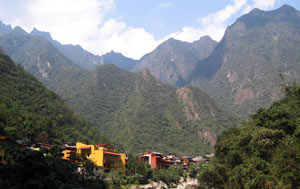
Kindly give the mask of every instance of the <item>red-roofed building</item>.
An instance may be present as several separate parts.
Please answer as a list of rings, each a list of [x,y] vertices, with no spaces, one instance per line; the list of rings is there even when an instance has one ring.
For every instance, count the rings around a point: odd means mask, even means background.
[[[147,152],[139,155],[139,161],[141,161],[148,162],[152,169],[160,169],[164,168],[164,169],[169,167],[169,162],[168,162],[163,159],[163,155],[161,153],[153,152]]]

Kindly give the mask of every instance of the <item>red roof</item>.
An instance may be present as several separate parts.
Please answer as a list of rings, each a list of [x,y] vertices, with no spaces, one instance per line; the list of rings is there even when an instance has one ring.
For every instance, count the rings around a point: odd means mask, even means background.
[[[91,149],[91,147],[90,146],[86,146],[84,147],[80,147],[81,150],[87,149]]]
[[[107,154],[119,156],[121,155],[118,153],[106,151],[104,151],[104,154]]]
[[[52,147],[53,145],[48,144],[44,143],[37,143],[35,144],[40,145]]]
[[[93,146],[97,147],[101,147],[109,145],[109,143],[105,143],[107,144],[96,144]]]

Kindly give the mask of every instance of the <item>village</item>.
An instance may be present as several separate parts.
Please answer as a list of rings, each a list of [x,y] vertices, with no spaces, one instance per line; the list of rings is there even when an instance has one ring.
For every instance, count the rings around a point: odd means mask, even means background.
[[[126,167],[128,162],[128,155],[124,153],[120,153],[109,144],[86,144],[79,142],[74,143],[76,144],[64,144],[59,147],[61,153],[61,159],[67,161],[71,161],[76,162],[76,158],[80,156],[84,156],[89,160],[95,165],[95,174],[101,174],[107,172],[109,172],[114,169],[115,170]],[[142,152],[144,153],[137,154],[136,157],[139,162],[147,162],[152,169],[166,169],[173,165],[180,165],[187,168],[188,166],[199,163],[206,163],[208,158],[214,157],[214,154],[209,154],[204,157],[202,156],[195,157],[183,156],[179,157],[174,154],[169,154],[165,155],[161,153],[157,152]],[[4,136],[0,136],[0,163],[5,165],[7,155],[5,146],[11,146],[37,151],[41,151],[44,149],[51,149],[54,145],[43,143],[37,143],[30,146],[26,146],[19,143],[11,139]]]

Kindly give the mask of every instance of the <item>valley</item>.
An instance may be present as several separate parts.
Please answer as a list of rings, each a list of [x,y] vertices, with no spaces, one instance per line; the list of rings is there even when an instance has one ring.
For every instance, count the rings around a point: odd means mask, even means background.
[[[138,59],[133,59],[113,50],[101,55],[93,54],[79,45],[61,43],[53,38],[49,32],[40,30],[35,27],[29,32],[19,26],[12,26],[0,21],[0,135],[4,142],[0,147],[0,160],[6,160],[0,168],[0,186],[10,186],[9,178],[3,174],[6,170],[12,178],[18,178],[17,171],[27,169],[38,173],[32,182],[39,181],[42,187],[49,181],[54,187],[67,186],[88,188],[99,187],[105,188],[138,187],[154,185],[163,185],[167,187],[178,186],[186,181],[197,182],[199,188],[296,188],[300,186],[299,136],[300,114],[299,94],[300,72],[300,11],[289,5],[283,5],[277,9],[267,11],[255,8],[238,18],[227,27],[219,42],[205,35],[192,42],[186,42],[171,37],[163,41],[149,52]],[[105,152],[112,156],[122,156],[116,169],[109,167],[107,173],[100,177],[95,176],[96,164],[104,170],[104,165],[114,166],[115,157],[105,159]],[[215,156],[189,167],[184,166],[184,160],[194,157],[201,157],[208,154],[215,154]],[[39,153],[23,149],[33,148],[31,144],[52,144]],[[27,178],[22,175],[16,184],[24,183]],[[61,163],[62,155],[67,157],[68,163]],[[95,155],[101,147],[102,157]],[[181,164],[176,164],[175,159],[180,157]],[[35,170],[52,170],[47,173]],[[4,145],[11,143],[18,148]],[[37,186],[28,182],[26,186]],[[71,150],[75,157],[70,158]],[[81,166],[82,173],[77,173]],[[63,184],[70,177],[70,182]],[[9,155],[4,156],[5,150]]]

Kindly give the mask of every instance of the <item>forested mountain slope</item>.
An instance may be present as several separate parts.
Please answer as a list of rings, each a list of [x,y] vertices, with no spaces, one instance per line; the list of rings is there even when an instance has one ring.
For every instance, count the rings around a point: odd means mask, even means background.
[[[82,84],[74,95],[69,97],[69,102],[75,110],[79,112],[94,124],[98,126],[101,131],[112,140],[118,143],[123,144],[125,149],[129,152],[135,153],[145,151],[173,152],[179,154],[187,154],[194,155],[201,154],[210,150],[214,144],[217,136],[224,128],[236,125],[237,119],[217,106],[213,100],[207,95],[196,87],[191,86],[187,86],[183,88],[175,88],[157,81],[146,68],[138,73],[132,73],[118,68],[112,65],[104,65],[98,67],[90,74],[89,81]]]
[[[268,109],[261,108],[257,113],[253,115],[251,121],[239,127],[229,129],[223,132],[217,142],[215,148],[216,154],[216,158],[210,162],[208,166],[204,166],[199,175],[200,182],[207,187],[214,188],[299,188],[300,184],[300,127],[300,86],[295,85],[286,88],[286,97],[280,101],[276,102]]]
[[[49,90],[41,83],[23,69],[21,65],[16,65],[9,57],[0,52],[0,134],[16,139],[22,140],[22,142],[29,144],[36,142],[43,142],[55,144],[61,144],[64,142],[74,142],[78,141],[89,142],[94,142],[98,143],[107,141],[98,130],[72,111],[57,94]]]
[[[0,36],[0,45],[5,53],[12,57],[15,62],[22,65],[24,69],[36,77],[40,81],[46,85],[49,89],[53,90],[57,93],[63,98],[64,98],[74,91],[69,86],[75,86],[79,83],[83,82],[89,72],[81,68],[62,55],[53,45],[44,38],[40,36],[32,36],[24,31],[20,27],[16,27],[10,32]]]

